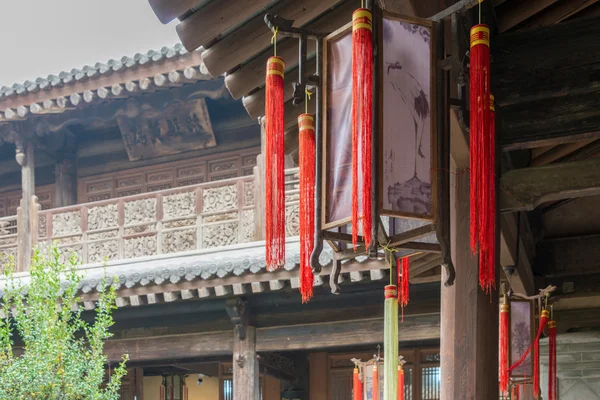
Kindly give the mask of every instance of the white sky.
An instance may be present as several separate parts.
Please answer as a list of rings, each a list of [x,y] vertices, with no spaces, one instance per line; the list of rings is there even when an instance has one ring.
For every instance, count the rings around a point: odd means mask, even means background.
[[[2,53],[0,57],[0,86],[47,76],[98,62],[107,62],[110,58],[119,59],[125,55],[132,56],[136,53],[173,45],[179,41],[175,29],[177,20],[165,26],[156,18],[147,0],[0,0],[0,36],[2,43]]]

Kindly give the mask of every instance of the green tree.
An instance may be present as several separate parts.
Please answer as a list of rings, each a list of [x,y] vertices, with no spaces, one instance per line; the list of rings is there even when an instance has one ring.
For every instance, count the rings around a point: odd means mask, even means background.
[[[67,262],[62,262],[62,257],[58,248],[52,247],[44,254],[37,250],[32,258],[29,281],[14,276],[13,269],[9,266],[5,272],[6,277],[0,308],[0,400],[23,400],[38,399],[53,400],[118,400],[122,376],[126,373],[125,365],[126,355],[112,374],[109,381],[105,382],[105,367],[107,359],[103,351],[104,341],[112,336],[108,329],[113,325],[112,311],[115,307],[115,289],[104,280],[104,290],[99,293],[94,320],[87,323],[82,316],[82,310],[78,306],[78,286],[83,278],[77,270],[77,257],[73,254]],[[15,341],[20,341],[23,353],[16,355]]]

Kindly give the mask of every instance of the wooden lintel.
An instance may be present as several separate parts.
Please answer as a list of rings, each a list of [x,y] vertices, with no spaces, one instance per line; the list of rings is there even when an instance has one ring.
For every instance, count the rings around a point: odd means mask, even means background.
[[[595,195],[600,194],[600,159],[599,158],[568,163],[562,163],[512,170],[505,173],[500,179],[501,201],[501,211],[506,212],[532,210],[544,202]]]
[[[306,350],[377,344],[383,342],[383,318],[367,319],[276,327],[256,328],[256,352],[272,352],[292,350]],[[109,362],[119,361],[123,354],[129,354],[130,362],[140,362],[156,360],[179,359],[220,356],[233,354],[233,334],[229,331],[210,332],[125,339],[108,340],[104,346]],[[433,314],[406,315],[399,327],[399,335],[401,342],[436,340],[440,338],[440,317],[438,312]]]
[[[407,243],[416,240],[420,239],[429,235],[436,230],[436,224],[429,224],[424,226],[416,228],[412,230],[395,235],[389,238],[390,244],[387,246],[393,247]]]

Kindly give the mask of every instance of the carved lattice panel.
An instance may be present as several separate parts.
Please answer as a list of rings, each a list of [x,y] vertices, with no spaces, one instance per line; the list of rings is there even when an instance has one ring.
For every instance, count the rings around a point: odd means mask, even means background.
[[[205,189],[203,192],[203,213],[211,213],[222,212],[234,209],[237,207],[237,185],[235,184]]]
[[[81,212],[79,210],[75,211],[65,212],[53,215],[52,226],[52,232],[53,236],[58,236],[74,234],[81,232]]]

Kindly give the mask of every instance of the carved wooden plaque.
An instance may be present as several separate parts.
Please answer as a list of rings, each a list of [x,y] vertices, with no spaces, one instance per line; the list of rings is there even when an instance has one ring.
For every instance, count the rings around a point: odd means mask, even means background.
[[[160,109],[148,104],[140,104],[138,110],[132,115],[122,115],[117,118],[119,126],[129,158],[132,161],[180,153],[187,151],[197,150],[216,146],[216,142],[205,100],[200,99],[183,102],[179,102]]]

